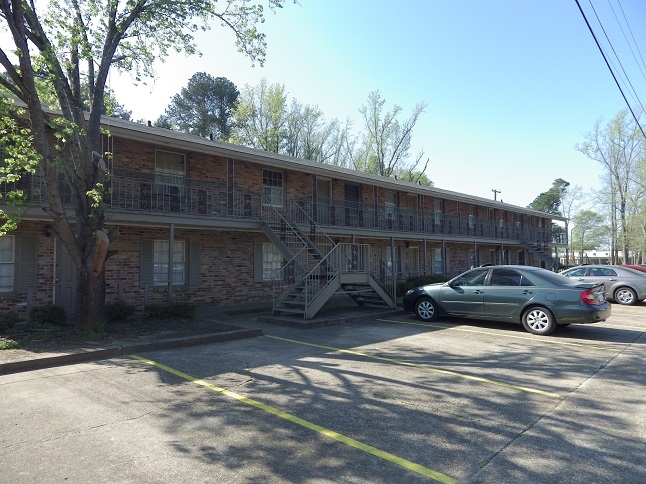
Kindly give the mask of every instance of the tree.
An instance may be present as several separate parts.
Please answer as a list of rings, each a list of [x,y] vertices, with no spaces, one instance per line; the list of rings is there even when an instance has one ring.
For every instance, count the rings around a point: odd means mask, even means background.
[[[26,199],[26,195],[18,183],[23,176],[34,172],[40,160],[38,153],[33,149],[33,141],[28,128],[23,121],[24,117],[24,110],[15,107],[10,99],[0,95],[0,185],[4,190],[0,191],[0,199],[7,205],[7,209],[0,209],[0,219],[4,220],[0,228],[0,236],[16,229],[20,219],[20,213],[23,203]]]
[[[189,79],[187,87],[183,88],[180,93],[174,96],[158,124],[165,123],[174,129],[187,133],[205,137],[213,136],[216,140],[229,140],[233,123],[233,119],[231,113],[239,95],[238,87],[225,77],[214,77],[204,72],[198,72]]]
[[[105,322],[105,263],[96,247],[109,243],[119,234],[117,229],[107,230],[104,201],[109,174],[104,169],[102,146],[101,117],[105,107],[106,82],[111,67],[131,72],[138,81],[143,76],[154,76],[154,62],[172,49],[192,54],[197,52],[192,33],[208,26],[207,21],[215,20],[234,32],[238,49],[254,61],[263,64],[266,45],[264,34],[257,30],[256,24],[263,21],[263,7],[244,0],[229,0],[219,3],[214,0],[133,0],[126,2],[99,0],[53,0],[45,4],[15,0],[0,0],[0,18],[13,43],[0,47],[0,84],[24,103],[33,149],[37,152],[46,187],[47,205],[44,209],[54,233],[67,249],[78,272],[79,291],[76,308],[76,327],[86,327]],[[43,108],[37,87],[37,72],[42,72],[53,90],[63,115],[55,116]],[[66,191],[70,193],[75,217],[68,218],[63,196]],[[285,0],[268,0],[270,8],[281,7]],[[195,20],[205,22],[200,26]]]
[[[610,206],[611,240],[611,261],[616,263],[618,256],[619,244],[625,257],[629,253],[628,234],[628,220],[630,193],[635,191],[636,181],[638,176],[639,164],[644,160],[644,141],[634,120],[627,110],[622,110],[605,127],[601,127],[601,120],[597,121],[593,130],[586,135],[586,141],[575,146],[577,150],[601,164],[605,171],[604,178],[607,184],[605,190],[607,197],[606,203]]]
[[[287,134],[287,94],[284,85],[276,83],[270,85],[264,77],[257,86],[245,85],[232,114],[235,124],[232,134],[233,143],[282,154]]]
[[[561,208],[563,197],[571,183],[559,178],[553,181],[552,187],[549,190],[538,195],[528,206],[528,208],[550,214],[557,215],[562,215]]]
[[[411,165],[407,160],[410,154],[412,136],[412,132],[419,117],[424,111],[427,105],[426,103],[418,103],[414,108],[410,117],[402,123],[397,119],[403,109],[399,106],[395,105],[390,111],[384,112],[386,100],[381,97],[380,91],[372,91],[368,97],[368,103],[359,109],[363,119],[366,131],[363,148],[355,160],[355,168],[361,171],[377,174],[387,177],[392,177],[398,168],[410,173],[417,171],[425,172],[426,166],[421,170],[417,169],[424,154],[419,153]]]
[[[571,243],[573,253],[578,250],[580,254],[580,259],[583,264],[584,252],[602,247],[606,242],[609,234],[608,228],[604,224],[604,217],[595,212],[589,210],[585,210],[573,217],[573,221],[574,227],[572,231],[572,239]]]

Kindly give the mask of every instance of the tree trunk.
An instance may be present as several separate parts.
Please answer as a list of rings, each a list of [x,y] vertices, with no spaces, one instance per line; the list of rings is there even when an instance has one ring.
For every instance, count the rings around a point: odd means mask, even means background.
[[[75,325],[76,329],[85,329],[100,328],[105,324],[107,320],[105,312],[105,295],[106,287],[104,269],[97,274],[93,274],[90,267],[84,267],[78,271],[78,288],[76,306],[76,316]]]

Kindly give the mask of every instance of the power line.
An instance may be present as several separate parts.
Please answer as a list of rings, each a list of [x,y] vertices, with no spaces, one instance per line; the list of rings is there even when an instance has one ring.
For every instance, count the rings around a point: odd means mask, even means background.
[[[626,97],[626,96],[600,44],[584,12],[580,4],[579,0],[575,0],[581,14],[605,62],[616,84],[619,89],[621,94],[637,125],[646,140],[646,134],[643,129],[639,121]]]
[[[603,32],[607,42],[624,75],[625,81],[630,88],[633,96],[636,102],[641,109],[642,114],[644,112],[644,108],[635,89],[630,80],[628,74],[624,68],[623,64],[617,53],[599,16],[592,2],[592,0],[588,0],[598,22]],[[619,26],[623,34],[623,29],[617,18]],[[609,2],[610,7],[614,14],[614,10]],[[625,39],[625,33],[624,36]],[[629,46],[630,49],[630,43]]]

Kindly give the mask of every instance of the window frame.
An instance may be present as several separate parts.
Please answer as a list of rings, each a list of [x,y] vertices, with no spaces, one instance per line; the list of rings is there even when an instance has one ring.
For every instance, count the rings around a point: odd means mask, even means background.
[[[5,235],[0,238],[0,240],[5,241],[11,240],[11,245],[10,249],[11,253],[11,260],[8,261],[2,260],[2,248],[0,248],[0,267],[10,267],[10,274],[4,275],[0,269],[0,293],[9,293],[14,292],[15,288],[16,272],[16,239],[14,235]],[[8,285],[2,283],[4,278],[10,278],[10,284]]]
[[[182,195],[185,195],[187,170],[187,160],[186,154],[167,150],[155,149],[155,192],[159,195],[171,195],[171,187],[177,187]],[[160,164],[170,164],[170,160],[160,160],[160,154],[175,155],[181,158],[182,169],[173,170],[166,167],[160,167]]]
[[[153,252],[152,254],[153,270],[152,275],[154,287],[168,286],[169,274],[169,269],[168,265],[169,259],[168,251],[170,246],[169,240],[159,239],[154,239],[152,248]],[[175,247],[173,254],[172,268],[173,282],[172,286],[183,286],[187,284],[187,247],[186,240],[174,240]],[[182,260],[176,260],[176,256],[179,252],[177,249],[178,244],[181,245]],[[175,281],[175,275],[180,273],[176,269],[176,267],[181,267],[181,281]],[[166,270],[163,273],[158,270],[158,266],[165,266]],[[166,245],[166,249],[162,250],[157,249],[159,244]],[[165,272],[165,278],[158,278],[158,274],[163,276]],[[158,260],[158,254],[161,254]]]
[[[262,200],[263,206],[270,206],[280,208],[284,206],[285,187],[284,184],[284,172],[282,171],[267,169],[262,169]]]

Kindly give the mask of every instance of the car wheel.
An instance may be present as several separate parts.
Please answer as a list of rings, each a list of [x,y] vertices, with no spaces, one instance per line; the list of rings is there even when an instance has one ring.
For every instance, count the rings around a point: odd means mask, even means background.
[[[623,305],[632,305],[636,304],[637,300],[637,296],[634,290],[630,288],[626,287],[621,287],[615,291],[614,296],[615,301]]]
[[[427,298],[423,298],[418,300],[415,306],[415,313],[418,318],[423,321],[433,321],[437,320],[439,315],[437,306],[431,299]]]
[[[522,322],[523,326],[528,332],[539,335],[548,335],[556,329],[556,321],[552,313],[548,309],[541,307],[532,307],[523,313],[522,318]]]

